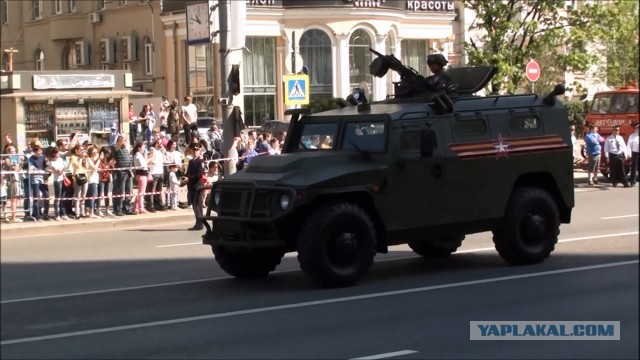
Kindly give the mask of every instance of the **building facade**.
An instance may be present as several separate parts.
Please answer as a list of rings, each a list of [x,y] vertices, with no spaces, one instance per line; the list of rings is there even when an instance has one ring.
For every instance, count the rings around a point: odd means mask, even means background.
[[[444,53],[455,66],[458,61],[454,45],[455,34],[459,33],[458,4],[451,0],[246,0],[246,18],[231,23],[231,31],[243,33],[245,40],[241,58],[241,94],[234,99],[234,104],[243,104],[245,125],[259,125],[266,120],[283,118],[285,108],[283,104],[284,94],[282,76],[291,73],[290,60],[294,47],[308,70],[310,81],[310,96],[312,100],[324,97],[345,97],[356,87],[366,83],[371,100],[380,100],[392,93],[394,76],[391,72],[383,78],[376,78],[369,74],[369,65],[374,58],[369,48],[384,54],[392,54],[422,74],[429,75],[426,58],[429,53]],[[187,22],[184,3],[165,0],[161,17],[166,38],[166,68],[175,70],[166,74],[169,94],[191,94],[199,108],[217,116],[216,101],[220,96],[216,80],[219,76],[219,48],[215,34],[217,27],[216,1],[209,1],[213,36],[211,44],[187,45]]]
[[[390,72],[382,79],[369,75],[369,65],[374,57],[369,48],[384,54],[392,54],[424,75],[430,74],[425,60],[429,53],[443,53],[453,65],[461,65],[460,46],[454,45],[463,39],[464,30],[460,20],[461,4],[452,0],[246,0],[246,2],[232,1],[232,6],[243,5],[243,18],[232,22],[231,31],[245,39],[242,48],[233,50],[241,69],[241,93],[234,98],[234,103],[242,107],[246,125],[259,125],[266,120],[285,118],[283,76],[291,73],[290,60],[294,47],[309,73],[311,99],[347,96],[353,88],[366,84],[370,100],[381,100],[391,93],[398,76]],[[220,97],[220,62],[218,28],[217,0],[190,1],[176,0],[44,0],[14,1],[0,0],[1,25],[2,68],[7,71],[9,49],[18,50],[13,55],[13,69],[17,71],[60,70],[127,70],[133,74],[133,91],[152,92],[156,98],[163,95],[180,99],[185,95],[191,95],[201,114],[220,118],[221,112],[216,102]],[[212,37],[209,44],[187,45],[186,3],[203,1],[209,5]]]
[[[125,70],[132,73],[134,83],[133,90],[162,94],[166,92],[165,63],[158,54],[164,54],[164,38],[161,33],[160,10],[161,3],[157,1],[143,0],[42,0],[14,1],[0,0],[1,26],[2,70],[8,70],[8,49],[18,50],[13,55],[13,71],[96,70]]]

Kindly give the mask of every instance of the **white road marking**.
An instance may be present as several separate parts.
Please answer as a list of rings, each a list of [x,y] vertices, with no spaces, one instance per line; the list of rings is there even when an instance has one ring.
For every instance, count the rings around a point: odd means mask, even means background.
[[[204,282],[225,280],[233,278],[232,276],[221,276],[217,277],[189,280],[150,284],[98,290],[62,294],[3,300],[0,304],[4,304],[26,302],[80,296],[100,294],[115,292],[120,292],[134,290],[163,287]],[[557,241],[560,243],[589,240],[622,236],[638,235],[640,232],[631,232],[608,234],[564,239]],[[469,253],[473,253],[491,251],[495,250],[494,246],[493,247],[481,248],[457,251],[453,255]],[[401,256],[375,260],[376,263],[414,258],[420,257],[415,254],[410,256]],[[280,274],[301,271],[297,269],[279,270],[272,272],[272,274]]]
[[[410,354],[417,353],[417,351],[409,350],[401,350],[403,351],[399,351],[386,353],[374,355],[362,357],[351,359],[354,360],[371,360],[388,358],[406,355]]]
[[[202,241],[198,241],[200,242],[196,242],[184,243],[175,244],[161,245],[155,247],[157,248],[161,248],[176,247],[180,246],[197,245],[203,245]]]
[[[1,346],[50,340],[130,330],[208,320],[268,312],[309,307],[385,297],[461,287],[539,277],[608,268],[639,264],[640,260],[627,261],[561,269],[539,272],[490,278],[421,287],[398,290],[328,299],[297,303],[242,310],[166,320],[94,329],[47,335],[6,340],[0,342]]]
[[[632,214],[630,215],[613,216],[609,217],[602,217],[601,220],[608,220],[613,219],[626,218],[637,217],[640,215],[636,214]]]

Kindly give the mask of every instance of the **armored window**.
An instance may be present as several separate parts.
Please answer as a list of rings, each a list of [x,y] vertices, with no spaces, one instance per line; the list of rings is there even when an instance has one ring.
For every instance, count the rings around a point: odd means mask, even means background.
[[[385,126],[383,122],[359,122],[357,123],[347,123],[345,126],[344,136],[342,141],[341,148],[347,150],[358,150],[376,152],[384,151],[386,143]]]
[[[405,132],[401,134],[400,142],[401,144],[401,151],[404,153],[419,153],[421,150],[421,131],[408,131],[410,132]]]
[[[518,117],[514,117],[510,119],[509,124],[511,131],[521,132],[532,131],[539,129],[540,127],[539,119],[534,116],[520,116]]]
[[[305,124],[302,133],[299,148],[306,150],[330,150],[334,148],[334,143],[337,132],[337,122],[335,123]]]
[[[455,122],[454,127],[454,132],[456,136],[474,136],[485,135],[487,131],[486,122],[482,119],[472,119],[470,120],[459,120]]]

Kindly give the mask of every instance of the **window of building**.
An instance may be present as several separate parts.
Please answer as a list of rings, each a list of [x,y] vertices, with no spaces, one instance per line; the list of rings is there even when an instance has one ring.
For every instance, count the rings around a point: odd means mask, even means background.
[[[304,32],[300,39],[299,50],[305,65],[309,69],[311,97],[315,99],[329,97],[333,97],[333,81],[332,50],[331,41],[328,35],[323,31],[314,29]]]
[[[364,29],[359,29],[354,31],[349,40],[349,62],[350,84],[351,88],[359,87],[363,81],[368,84],[370,93],[373,93],[372,82],[372,76],[369,71],[369,67],[372,61],[372,55],[369,49],[372,47],[372,42],[368,33]]]
[[[487,131],[486,122],[482,119],[471,119],[467,120],[457,120],[454,125],[454,132],[456,136],[474,136],[485,135]]]
[[[396,40],[394,34],[390,32],[385,40],[385,55],[395,54],[396,46]],[[394,87],[393,83],[395,75],[395,72],[391,71],[386,74],[386,80],[387,94],[390,95],[394,93]]]
[[[76,49],[75,44],[70,44],[65,47],[65,48],[63,52],[63,69],[66,70],[72,70],[77,68],[76,55]]]
[[[420,75],[426,76],[430,74],[430,71],[427,65],[427,56],[429,53],[428,41],[424,40],[402,40],[401,47],[402,52],[401,56],[401,60],[404,65],[411,67],[417,71]]]
[[[127,0],[118,0],[118,6],[126,6],[127,2]]]
[[[96,10],[101,10],[105,9],[105,1],[107,0],[96,0]]]
[[[42,18],[42,0],[31,0],[31,19],[33,20]]]
[[[203,44],[205,45],[186,46],[187,52],[187,91],[192,97],[192,102],[198,108],[199,116],[214,116],[214,76],[216,68],[213,67],[213,49],[211,44]]]
[[[68,12],[75,12],[76,10],[76,1],[74,0],[69,0],[68,3],[69,9],[68,7]]]
[[[35,70],[42,71],[40,70],[44,70],[44,62],[45,58],[44,53],[42,50],[38,49],[35,53]]]
[[[0,20],[1,24],[8,24],[8,0],[0,0],[0,6],[1,4],[0,11]]]
[[[275,116],[275,97],[276,93],[275,64],[275,38],[271,37],[246,37],[245,47],[250,51],[243,52],[243,89],[244,95],[245,121],[246,125],[260,125],[268,120],[273,120]]]
[[[130,67],[130,62],[123,62],[123,70],[129,71],[131,70]]]
[[[154,45],[149,37],[145,37],[145,48],[144,52],[145,68],[145,74],[148,75],[153,75],[154,69],[154,51],[153,47]]]
[[[7,71],[9,71],[9,66],[8,62],[9,62],[9,54],[3,51],[1,56],[2,60],[1,69]]]
[[[62,0],[54,0],[54,13],[57,14],[61,14],[62,12]]]

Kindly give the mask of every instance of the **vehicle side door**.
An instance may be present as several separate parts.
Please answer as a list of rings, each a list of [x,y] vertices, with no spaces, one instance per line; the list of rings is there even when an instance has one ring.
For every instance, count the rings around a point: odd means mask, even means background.
[[[386,204],[377,208],[384,210],[383,216],[388,231],[393,233],[398,231],[425,230],[429,227],[440,224],[442,212],[446,210],[446,206],[443,202],[442,183],[442,150],[445,143],[440,139],[441,123],[424,120],[395,124],[390,139],[391,160],[388,170],[383,200]],[[425,154],[425,140],[427,132],[430,132],[434,146],[432,154]]]

